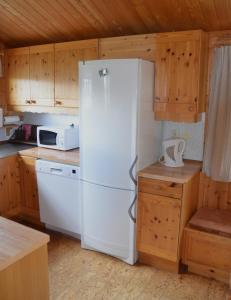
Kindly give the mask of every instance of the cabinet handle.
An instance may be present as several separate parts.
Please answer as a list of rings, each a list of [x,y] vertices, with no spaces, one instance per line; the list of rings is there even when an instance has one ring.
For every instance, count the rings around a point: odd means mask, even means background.
[[[56,100],[55,104],[58,105],[62,105],[62,101]]]
[[[31,100],[31,102],[32,104],[36,104],[36,100]]]
[[[27,104],[31,104],[31,101],[29,100],[25,100],[26,105]]]

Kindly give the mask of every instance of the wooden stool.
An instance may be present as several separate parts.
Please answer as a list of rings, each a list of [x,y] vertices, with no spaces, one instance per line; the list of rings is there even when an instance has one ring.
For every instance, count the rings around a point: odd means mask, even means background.
[[[184,229],[184,233],[182,255],[182,262],[187,265],[190,272],[211,278],[216,279],[229,284],[231,290],[231,211],[204,208],[200,208],[197,212],[190,220],[188,226]]]

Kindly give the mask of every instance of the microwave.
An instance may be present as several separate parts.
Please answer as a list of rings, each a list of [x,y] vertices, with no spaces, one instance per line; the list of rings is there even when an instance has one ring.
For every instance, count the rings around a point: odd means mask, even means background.
[[[61,150],[68,150],[76,148],[80,147],[79,146],[79,126],[77,125],[69,125],[71,126],[63,127],[59,127],[39,126],[37,129],[37,143],[39,147],[43,147],[52,149]]]

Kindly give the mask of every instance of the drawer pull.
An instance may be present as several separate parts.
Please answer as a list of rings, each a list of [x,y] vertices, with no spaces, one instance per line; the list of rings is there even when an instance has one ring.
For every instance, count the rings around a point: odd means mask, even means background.
[[[36,100],[31,100],[31,102],[32,104],[36,104]]]
[[[31,101],[29,100],[25,100],[26,105],[27,104],[31,104]]]
[[[62,101],[56,100],[55,104],[56,102],[56,105],[62,105]]]

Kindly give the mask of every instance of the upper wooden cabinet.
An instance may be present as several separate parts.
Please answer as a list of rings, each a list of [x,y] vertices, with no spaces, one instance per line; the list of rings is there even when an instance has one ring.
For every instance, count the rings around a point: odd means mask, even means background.
[[[98,59],[98,40],[94,39],[92,40],[80,41],[60,43],[55,44],[55,105],[62,107],[79,107],[79,86],[78,69],[78,65],[79,61],[84,60]]]
[[[182,121],[189,122],[197,122],[199,115],[199,113],[205,111],[206,86],[207,68],[208,64],[207,59],[207,41],[206,34],[199,30],[195,31],[183,32],[164,34],[158,34],[156,38],[155,59],[155,104],[154,108],[155,112],[155,118],[158,120]]]
[[[30,57],[30,105],[49,106],[54,106],[54,44],[46,44],[48,45],[35,46],[29,47]]]
[[[30,95],[29,72],[29,47],[20,48],[12,49],[7,50],[7,73],[8,79],[7,84],[8,94],[7,92],[8,97],[7,101],[9,105],[26,105],[30,99]]]
[[[12,106],[54,106],[54,45],[49,44],[47,45],[19,48],[11,49],[7,50],[7,80],[8,84],[7,103]]]

